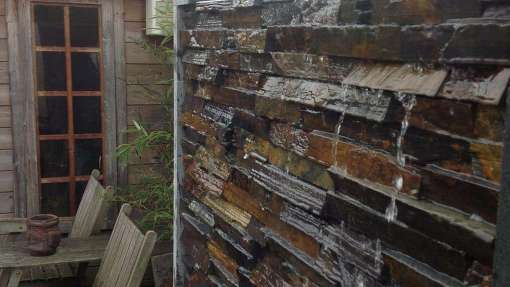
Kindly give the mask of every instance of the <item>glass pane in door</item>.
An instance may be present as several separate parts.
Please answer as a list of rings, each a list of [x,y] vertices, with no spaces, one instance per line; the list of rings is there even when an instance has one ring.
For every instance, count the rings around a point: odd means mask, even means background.
[[[71,46],[76,47],[99,47],[99,25],[98,12],[97,8],[81,7],[70,7],[70,16],[71,38]]]
[[[36,66],[37,88],[38,91],[66,91],[67,87],[66,82],[66,66],[65,53],[59,52],[37,52],[36,57]]]
[[[39,96],[38,99],[38,122],[39,132],[41,135],[60,134],[67,134],[68,129],[68,125],[67,104],[67,98],[62,96]]]
[[[38,5],[34,7],[35,29],[35,37],[36,45],[41,46],[64,46],[65,42],[64,31],[64,7],[60,6],[48,5]]]
[[[103,104],[101,77],[102,52],[100,47],[101,37],[99,11],[97,6],[76,6],[68,4],[59,5],[49,4],[34,4],[34,35],[36,39],[34,48],[37,91],[35,95],[38,113],[37,118],[39,146],[39,175],[41,206],[43,211],[63,216],[74,216],[83,192],[83,184],[87,183],[88,177],[93,169],[102,169],[103,147],[103,120],[102,116]]]

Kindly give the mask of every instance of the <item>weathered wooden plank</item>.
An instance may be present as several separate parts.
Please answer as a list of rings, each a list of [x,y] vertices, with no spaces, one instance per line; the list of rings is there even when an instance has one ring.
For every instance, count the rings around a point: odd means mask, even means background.
[[[146,39],[145,32],[145,22],[139,21],[128,21],[126,22],[125,23],[125,36],[124,41],[127,43],[139,42],[140,41]]]
[[[6,15],[6,1],[0,1],[0,15]]]
[[[118,46],[118,41],[115,40],[122,36],[115,37],[115,29],[124,25],[117,23],[120,19],[115,7],[118,5],[115,1],[102,1],[100,10],[101,20],[101,29],[103,37],[101,43],[103,45],[102,62],[103,73],[102,74],[102,86],[104,103],[103,108],[103,121],[105,125],[103,128],[104,136],[104,151],[103,158],[105,167],[103,171],[105,181],[110,183],[115,186],[117,185],[118,174],[117,165],[117,160],[115,153],[117,147],[118,129],[123,127],[121,123],[117,123],[117,119],[122,115],[122,107],[121,103],[125,101],[125,91],[119,85],[119,77],[123,77],[122,70],[119,70],[120,64],[118,63],[123,55],[123,48]],[[121,74],[116,74],[118,70]]]
[[[168,287],[172,285],[172,277],[173,279],[172,271],[173,261],[172,263],[173,257],[173,253],[168,253],[166,254],[158,255],[151,258],[152,267],[155,287]]]
[[[115,87],[117,95],[114,97],[116,100],[116,116],[117,146],[126,143],[127,116],[127,91],[127,82],[125,56],[125,38],[120,35],[125,35],[125,1],[119,0],[114,2],[113,9],[114,23],[113,23],[115,47],[115,78],[116,83]],[[121,164],[117,166],[117,185],[123,185],[127,184],[127,167]],[[111,226],[113,222],[113,216],[115,216],[116,212],[110,212],[108,216],[108,222]]]
[[[157,238],[157,234],[153,231],[149,231],[144,235],[131,220],[129,216],[132,210],[128,204],[124,204],[120,211],[110,240],[107,246],[97,275],[93,286],[115,286],[119,287],[123,286],[130,287],[134,287],[139,286],[142,280]]]
[[[13,151],[11,150],[0,150],[0,171],[11,171],[14,169],[13,158]]]
[[[168,118],[166,118],[166,112],[164,107],[160,105],[129,105],[127,108],[127,121],[128,125],[133,125],[133,121],[135,120],[144,124],[148,125],[149,127],[162,126],[165,122],[171,120]]]
[[[128,164],[131,165],[142,165],[147,164],[151,165],[162,164],[161,157],[161,150],[162,146],[152,146],[154,147],[150,147],[143,152],[140,156],[130,156]],[[134,135],[128,135],[127,143],[132,143],[134,140]]]
[[[126,43],[126,64],[160,64],[162,60],[158,58],[149,50],[144,48],[141,44],[137,43]]]
[[[145,5],[145,1],[141,0],[124,0],[124,5],[125,9],[124,20],[127,21],[145,21],[145,10],[146,12]]]
[[[97,170],[93,170],[91,174],[75,217],[72,229],[69,235],[70,238],[86,238],[99,231],[106,214],[108,208],[108,204],[107,200],[114,194],[112,188],[105,189],[98,180],[101,173]]]
[[[0,84],[9,84],[9,66],[8,62],[0,62]]]
[[[10,128],[12,119],[11,107],[7,106],[0,106],[0,128]]]
[[[6,192],[13,191],[14,189],[14,172],[12,171],[4,171],[0,172],[0,192]]]
[[[143,180],[146,177],[157,176],[161,176],[162,172],[162,168],[161,165],[157,164],[146,164],[142,165],[129,165],[128,168],[128,183],[131,184],[140,184]]]
[[[7,39],[1,39],[0,37],[0,61],[6,62],[9,60],[8,51],[8,43]],[[0,29],[0,33],[2,32]]]
[[[127,85],[127,105],[141,105],[162,104],[162,95],[168,92],[171,87],[166,85]]]
[[[107,236],[96,236],[86,239],[63,239],[55,255],[44,257],[33,257],[26,253],[23,248],[19,248],[25,245],[27,241],[17,241],[8,246],[0,247],[2,257],[0,260],[0,268],[14,268],[36,266],[40,266],[52,264],[57,264],[65,262],[72,263],[91,261],[97,261],[101,259],[103,255],[104,249],[108,240]]]
[[[10,98],[9,89],[9,85],[5,84],[0,84],[0,105],[10,105],[11,101]]]
[[[17,216],[30,216],[39,212],[39,198],[37,194],[38,184],[38,172],[37,163],[31,159],[36,158],[37,142],[35,133],[26,133],[25,130],[35,130],[35,120],[33,116],[35,114],[34,103],[35,98],[33,95],[34,85],[33,81],[26,81],[27,78],[33,79],[32,61],[33,57],[32,46],[30,42],[31,37],[18,37],[18,35],[27,35],[31,33],[26,30],[30,25],[30,5],[25,1],[17,1],[7,0],[7,10],[9,57],[10,96],[11,94],[12,112],[18,116],[12,118],[14,150],[15,155],[16,179],[16,212]],[[6,82],[9,78],[5,77],[5,81],[1,79],[0,82]],[[0,71],[4,69],[0,62]],[[0,72],[0,78],[2,77],[3,72]]]
[[[0,16],[0,39],[7,39],[8,34],[7,31],[7,25],[6,16]],[[5,0],[4,0],[0,6],[0,15],[4,15],[5,15]],[[7,43],[5,43],[5,48],[7,48]],[[7,54],[7,51],[4,52]],[[2,10],[3,10],[3,14],[2,14]]]
[[[12,131],[10,128],[0,128],[0,149],[12,149],[13,146]]]
[[[9,277],[9,282],[7,286],[8,287],[18,287],[20,283],[22,275],[22,270],[11,270],[11,273]]]
[[[11,192],[4,192],[0,193],[0,213],[4,214],[6,213],[10,213],[14,212],[14,202],[13,193]]]
[[[7,235],[13,233],[19,233],[27,231],[26,220],[25,218],[10,218],[8,219],[0,219],[0,234],[5,235]]]
[[[154,65],[132,64],[126,64],[126,79],[128,84],[144,84],[167,83],[171,78],[170,74],[170,70],[167,66],[161,65]],[[1,82],[1,62],[0,64],[0,84]]]

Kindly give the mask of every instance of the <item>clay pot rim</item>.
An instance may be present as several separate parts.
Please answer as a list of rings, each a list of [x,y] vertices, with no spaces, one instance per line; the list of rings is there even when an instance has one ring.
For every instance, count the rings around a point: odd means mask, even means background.
[[[51,214],[40,214],[33,216],[28,219],[28,224],[31,226],[35,226],[40,227],[57,225],[59,222],[59,217],[55,215]]]

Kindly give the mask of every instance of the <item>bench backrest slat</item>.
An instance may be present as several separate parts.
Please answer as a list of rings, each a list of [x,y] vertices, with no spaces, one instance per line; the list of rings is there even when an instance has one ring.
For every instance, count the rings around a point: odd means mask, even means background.
[[[115,224],[114,228],[107,246],[97,275],[94,283],[94,287],[138,287],[142,280],[155,244],[157,237],[155,231],[150,231],[145,234],[143,234],[129,217],[131,213],[132,209],[128,204],[124,204],[121,209]]]
[[[86,187],[78,209],[77,211],[69,237],[74,238],[85,238],[89,237],[93,234],[99,232],[101,227],[102,222],[106,215],[108,203],[108,196],[112,193],[112,189],[110,187],[105,189],[99,181],[100,172],[97,170],[93,170]]]

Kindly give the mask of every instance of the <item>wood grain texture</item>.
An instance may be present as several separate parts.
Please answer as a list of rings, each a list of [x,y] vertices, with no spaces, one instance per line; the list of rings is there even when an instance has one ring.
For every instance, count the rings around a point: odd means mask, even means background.
[[[0,15],[6,15],[6,0],[2,0],[4,1],[0,1]]]
[[[114,18],[115,52],[116,52],[115,63],[116,89],[116,95],[117,113],[116,117],[117,123],[117,144],[121,144],[126,143],[126,138],[127,120],[126,111],[127,107],[126,92],[126,73],[124,33],[125,33],[124,23],[125,11],[125,0],[115,0],[114,4]],[[117,184],[124,185],[127,183],[127,170],[124,165],[117,165],[117,174],[118,172]],[[111,225],[113,222],[113,216],[110,216],[109,221]]]
[[[159,95],[162,95],[167,92],[167,89],[169,89],[169,86],[163,85],[127,85],[127,105],[144,105],[159,104],[161,103],[161,99]]]
[[[13,160],[13,150],[0,150],[0,171],[11,171],[14,169]]]
[[[12,118],[11,107],[9,106],[0,106],[0,128],[7,128],[11,127],[11,116]]]
[[[0,233],[1,235],[5,235],[13,233],[18,233],[25,232],[26,230],[26,219],[24,218],[11,218],[9,219],[0,219]]]
[[[184,76],[182,58],[178,55],[182,55],[183,51],[181,47],[181,37],[179,31],[184,30],[183,19],[183,9],[176,4],[174,7],[173,19],[174,25],[173,29],[174,39],[174,67],[173,71],[174,89],[174,140],[174,161],[173,172],[174,200],[173,209],[177,214],[181,215],[181,200],[182,186],[184,182],[184,170],[182,152],[182,141],[183,135],[182,126],[180,122],[185,95],[183,81]],[[174,230],[173,235],[173,248],[174,254],[173,263],[173,282],[174,286],[183,286],[186,279],[186,268],[182,260],[185,253],[184,246],[182,240],[183,229],[181,221],[181,216],[174,216],[173,226]]]
[[[14,190],[14,172],[12,171],[3,171],[1,172],[0,173],[0,192],[9,192]]]
[[[125,13],[124,20],[127,21],[145,21],[145,1],[143,0],[125,0]]]
[[[8,62],[0,62],[0,84],[9,84],[9,66]]]
[[[131,213],[132,209],[128,204],[124,204],[120,211],[101,263],[98,273],[94,282],[94,287],[104,286],[113,287],[138,287],[142,280],[157,238],[155,231],[148,231],[145,235],[140,231],[135,224],[129,217]]]
[[[118,173],[115,152],[117,145],[117,109],[118,105],[117,92],[117,84],[118,78],[116,74],[116,70],[119,60],[116,52],[119,48],[115,36],[115,21],[119,18],[115,18],[115,6],[117,2],[114,0],[104,0],[101,6],[103,40],[102,38],[103,52],[103,78],[104,104],[103,119],[106,124],[104,129],[105,137],[105,152],[104,157],[105,167],[103,171],[107,185],[117,186]]]
[[[96,236],[86,239],[71,239],[67,238],[63,239],[57,250],[57,253],[51,256],[41,257],[37,257],[31,256],[21,247],[25,245],[27,241],[18,241],[14,242],[9,245],[0,247],[0,254],[4,255],[0,259],[0,268],[17,268],[39,266],[64,263],[94,262],[100,260],[102,257],[108,240],[107,236],[102,235],[100,236]]]
[[[129,165],[128,168],[128,182],[130,185],[134,185],[139,184],[141,183],[144,177],[156,176],[161,175],[161,165],[157,164],[138,164],[136,165]]]
[[[108,199],[113,195],[113,190],[110,188],[105,189],[98,180],[99,180],[100,171],[94,169],[88,182],[77,212],[75,218],[71,232],[69,236],[71,238],[86,238],[99,231],[102,224],[101,223],[106,216],[106,212],[108,207]]]
[[[14,204],[13,193],[11,192],[1,192],[0,195],[0,213],[4,214],[6,213],[10,213],[14,212]]]
[[[4,62],[8,62],[8,44],[7,39],[3,38],[1,39],[0,40],[0,61]],[[0,32],[1,34],[1,30]]]
[[[141,44],[135,43],[126,43],[126,63],[129,64],[158,64],[162,61],[156,57],[148,50],[143,48]]]
[[[133,121],[135,120],[144,124],[150,127],[161,127],[164,121],[169,121],[172,119],[165,119],[165,112],[164,108],[160,105],[135,105],[131,106],[128,106],[128,125],[133,125]]]
[[[133,64],[126,64],[126,78],[128,84],[152,84],[159,83],[163,81],[168,81],[171,77],[171,72],[167,66],[161,65],[155,65]],[[0,67],[0,73],[1,71],[1,65]]]
[[[35,100],[33,96],[34,82],[26,79],[33,79],[33,72],[32,68],[33,58],[31,37],[24,37],[20,35],[30,35],[30,1],[22,0],[18,1],[8,0],[7,7],[8,39],[10,63],[3,68],[0,62],[0,83],[7,81],[10,85],[10,91],[12,107],[12,113],[19,116],[13,117],[12,127],[13,135],[10,146],[14,144],[16,183],[15,187],[16,211],[17,216],[29,216],[39,213],[38,178],[38,172],[36,158],[37,143],[35,131],[36,124],[34,116],[35,112]],[[4,68],[11,75],[2,80],[2,72]]]
[[[137,42],[148,38],[145,35],[145,21],[128,21],[130,22],[125,22],[125,42],[128,43],[132,43]]]
[[[8,36],[7,30],[7,26],[6,17],[4,16],[0,16],[0,38],[3,39],[7,39],[7,34]],[[3,4],[4,5],[0,4],[3,6],[4,9],[5,7],[4,4],[5,4],[5,0],[4,0],[0,2],[4,3]],[[2,7],[0,5],[0,9],[1,11]],[[1,15],[3,15],[5,14],[5,10],[4,10],[4,14]]]
[[[126,64],[160,64],[161,60],[152,54],[150,50],[144,48],[141,44],[137,43],[126,43]]]
[[[12,129],[10,128],[0,128],[0,149],[12,149],[13,145]]]
[[[4,106],[5,105],[10,105],[11,101],[10,102],[9,85],[7,84],[0,84],[0,105]]]

